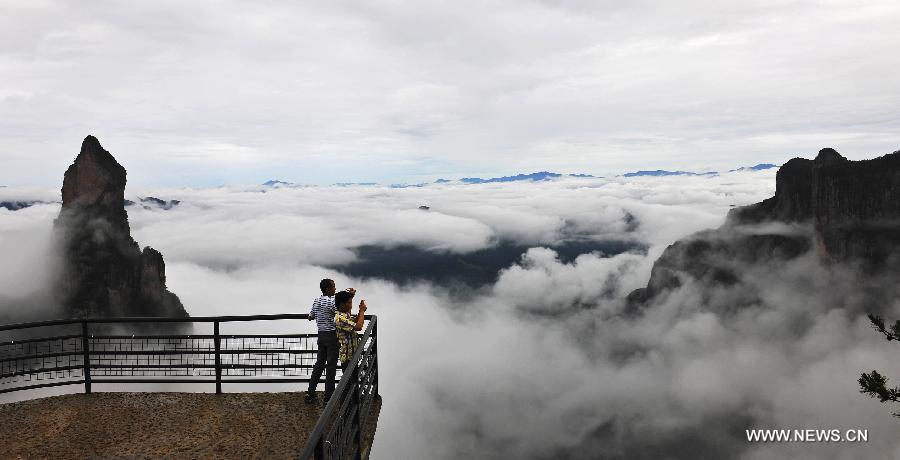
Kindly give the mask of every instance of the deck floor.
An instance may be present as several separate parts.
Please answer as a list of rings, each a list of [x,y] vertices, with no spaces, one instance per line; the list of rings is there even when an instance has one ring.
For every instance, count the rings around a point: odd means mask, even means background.
[[[219,395],[202,393],[108,393],[62,395],[0,405],[0,458],[243,458],[294,458],[299,454],[324,407],[322,403],[306,404],[303,400],[304,393],[228,393]],[[380,399],[374,406],[364,448],[366,455],[371,445],[380,409]]]

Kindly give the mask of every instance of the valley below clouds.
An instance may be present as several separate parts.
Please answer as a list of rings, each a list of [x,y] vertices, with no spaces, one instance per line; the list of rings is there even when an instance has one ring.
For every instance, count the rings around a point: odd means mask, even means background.
[[[136,202],[147,196],[180,202],[168,209],[151,205],[127,208],[134,239],[165,254],[167,283],[191,315],[307,313],[321,277],[335,278],[338,288],[355,287],[379,319],[380,392],[385,397],[372,458],[695,458],[699,451],[707,458],[859,458],[900,456],[900,444],[889,408],[858,393],[859,373],[882,369],[894,376],[897,349],[872,330],[865,314],[876,311],[892,319],[900,315],[895,280],[867,279],[849,267],[822,265],[812,252],[794,259],[745,268],[740,284],[712,289],[688,282],[639,312],[628,312],[626,296],[647,284],[653,263],[667,246],[694,232],[721,226],[729,209],[761,201],[775,193],[775,169],[708,176],[583,178],[478,185],[438,184],[423,187],[331,186],[126,189],[126,198]],[[0,305],[44,290],[55,268],[51,247],[53,218],[59,213],[58,191],[0,187],[0,200],[41,201],[19,211],[0,210]],[[748,443],[744,431],[753,428],[868,428],[868,443]],[[785,232],[808,232],[801,226],[781,229]]]

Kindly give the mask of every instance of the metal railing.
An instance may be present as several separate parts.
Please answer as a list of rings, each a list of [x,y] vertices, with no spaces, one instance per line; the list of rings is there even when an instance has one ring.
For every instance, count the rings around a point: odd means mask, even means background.
[[[342,378],[309,437],[300,458],[304,460],[313,459],[359,459],[363,457],[366,444],[365,438],[373,406],[380,397],[378,390],[377,327],[377,317],[366,315],[369,323],[362,336],[349,366],[345,368]]]
[[[222,393],[222,384],[240,384],[308,382],[317,354],[317,333],[288,334],[248,333],[246,329],[271,330],[273,322],[283,323],[277,329],[286,330],[283,322],[289,320],[308,320],[307,314],[168,318],[102,318],[46,321],[0,326],[0,394],[31,389],[84,384],[84,393],[91,393],[93,384],[168,383],[214,383],[216,393]],[[302,458],[321,458],[358,459],[363,455],[365,432],[378,391],[377,316],[365,315],[368,322],[351,363],[344,370],[336,389],[306,443]],[[222,333],[222,326],[244,324],[244,334]]]
[[[95,383],[214,383],[216,392],[221,394],[223,383],[246,383],[307,382],[316,354],[316,334],[223,333],[222,326],[233,323],[268,323],[268,327],[256,329],[273,329],[272,322],[278,321],[308,319],[304,314],[172,318],[102,318],[47,321],[0,326],[0,393],[47,387],[84,384],[85,393],[90,393]],[[175,333],[189,328],[200,333]]]

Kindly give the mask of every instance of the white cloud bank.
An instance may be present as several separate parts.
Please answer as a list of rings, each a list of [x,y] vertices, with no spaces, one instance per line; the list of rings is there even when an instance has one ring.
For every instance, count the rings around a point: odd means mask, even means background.
[[[857,374],[876,368],[891,374],[897,350],[868,328],[858,296],[860,290],[878,288],[841,271],[819,266],[812,257],[803,257],[772,271],[747,267],[740,287],[709,291],[689,283],[637,320],[620,317],[624,294],[646,283],[651,263],[667,244],[689,233],[719,225],[730,206],[756,202],[773,194],[775,172],[737,173],[710,178],[572,179],[537,183],[395,189],[371,187],[315,187],[259,191],[224,188],[141,190],[139,194],[184,201],[171,211],[131,208],[129,213],[135,238],[164,252],[169,285],[194,315],[306,312],[321,277],[334,277],[340,287],[354,285],[380,319],[381,390],[385,401],[372,458],[658,458],[662,457],[827,458],[895,457],[900,453],[890,409],[857,393]],[[359,281],[319,268],[320,264],[353,258],[351,248],[361,244],[409,244],[460,253],[485,246],[500,237],[535,245],[518,264],[503,271],[493,287],[464,306],[426,283],[402,288],[381,280]],[[748,444],[743,437],[747,428],[868,428],[867,444]],[[580,234],[631,239],[649,245],[648,254],[584,255],[565,265],[541,247],[574,230]],[[50,224],[59,205],[39,205],[19,212],[0,212],[1,248],[40,248],[41,234]],[[702,295],[714,298],[707,304],[722,306],[751,288],[763,293],[759,302],[730,313],[703,307]],[[24,257],[3,258],[1,287],[13,287],[18,267]],[[631,234],[623,222],[627,211],[640,224]],[[897,300],[884,309],[900,316]]]

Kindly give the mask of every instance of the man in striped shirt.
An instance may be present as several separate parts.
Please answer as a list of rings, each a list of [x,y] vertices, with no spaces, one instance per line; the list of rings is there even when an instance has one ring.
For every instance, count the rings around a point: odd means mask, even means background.
[[[314,301],[308,318],[316,321],[318,332],[317,346],[318,344],[317,359],[313,369],[305,401],[311,403],[317,401],[316,389],[323,372],[325,372],[325,390],[324,399],[327,404],[335,388],[335,378],[339,349],[334,320],[336,311],[334,297],[336,289],[334,281],[330,279],[323,279],[320,283],[321,296]],[[352,297],[355,292],[351,287],[348,291]]]

